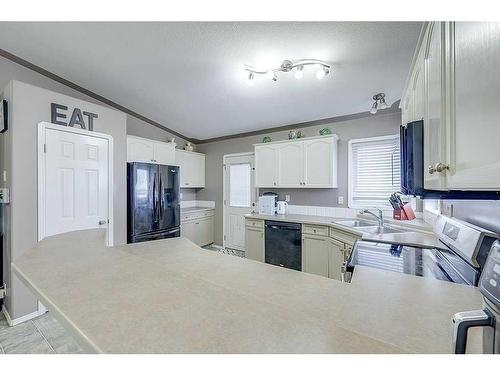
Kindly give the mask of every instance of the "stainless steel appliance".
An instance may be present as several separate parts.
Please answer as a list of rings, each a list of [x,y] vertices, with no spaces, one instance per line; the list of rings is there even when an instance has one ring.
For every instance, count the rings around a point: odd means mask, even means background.
[[[127,164],[128,194],[127,214],[128,218],[128,229],[127,242],[132,243],[180,236],[180,202],[179,167],[173,166],[134,162]]]
[[[367,241],[357,241],[345,265],[345,280],[349,281],[356,266],[359,265],[418,276],[471,285],[477,285],[493,242],[498,238],[497,234],[457,219],[440,215],[435,222],[433,230],[438,237],[442,246],[436,247],[414,247],[396,243],[387,243]]]
[[[466,352],[468,329],[472,327],[484,327],[483,332],[483,353],[488,354],[500,354],[500,242],[496,241],[492,247],[483,270],[479,284],[480,292],[482,293],[484,302],[484,310],[462,312],[455,314],[453,318],[454,328],[453,343],[455,354],[463,354]]]
[[[420,196],[428,198],[457,199],[500,199],[500,193],[497,191],[461,191],[457,190],[443,191],[424,189],[424,172],[427,171],[432,174],[448,173],[449,166],[443,163],[428,166],[424,164],[424,124],[422,120],[406,123],[400,127],[400,134],[401,192],[406,195]]]
[[[265,262],[274,265],[301,271],[301,259],[302,255],[301,240],[301,224],[266,220],[265,223]]]

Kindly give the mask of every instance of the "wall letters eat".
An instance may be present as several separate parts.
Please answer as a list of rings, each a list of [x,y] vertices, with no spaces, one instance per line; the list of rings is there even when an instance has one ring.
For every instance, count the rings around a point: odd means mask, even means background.
[[[97,114],[84,111],[78,108],[74,108],[70,118],[69,123],[63,120],[67,118],[67,114],[65,113],[68,109],[68,107],[60,104],[51,103],[51,123],[60,125],[65,126],[75,127],[75,125],[80,127],[83,129],[88,129],[89,131],[93,131],[93,120],[99,116]],[[85,123],[84,115],[87,119],[87,127]]]

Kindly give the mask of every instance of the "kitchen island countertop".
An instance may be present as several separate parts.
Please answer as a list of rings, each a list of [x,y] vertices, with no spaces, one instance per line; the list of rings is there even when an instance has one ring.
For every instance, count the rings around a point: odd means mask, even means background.
[[[482,300],[477,288],[425,279],[408,282],[403,278],[396,283],[384,273],[374,273],[367,283],[362,278],[351,284],[202,249],[186,239],[178,238],[109,247],[104,246],[105,230],[88,230],[66,233],[44,239],[12,263],[13,270],[60,322],[88,351],[104,353],[446,353],[451,351],[452,329],[451,319],[454,312],[481,308]]]

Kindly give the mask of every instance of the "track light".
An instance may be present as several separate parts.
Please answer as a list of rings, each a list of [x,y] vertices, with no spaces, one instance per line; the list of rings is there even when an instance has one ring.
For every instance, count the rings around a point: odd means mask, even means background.
[[[383,109],[381,110],[388,108],[388,106],[386,102],[385,101],[385,93],[379,93],[373,96],[373,98],[374,102],[370,110],[370,113],[373,114],[377,113],[378,108],[379,109]]]
[[[302,79],[304,74],[304,66],[310,65],[319,66],[320,69],[316,72],[316,76],[318,79],[322,79],[329,74],[331,68],[330,64],[324,61],[312,59],[303,59],[294,61],[288,60],[284,60],[278,68],[271,69],[265,70],[260,70],[250,66],[245,66],[245,69],[248,73],[248,82],[252,81],[255,75],[266,75],[270,80],[277,81],[278,77],[278,73],[287,72],[294,70],[294,74],[297,79]]]
[[[324,66],[316,72],[316,78],[318,79],[322,79],[329,73],[329,69],[326,67]]]
[[[252,84],[253,86],[254,80],[253,82],[254,77],[254,73],[253,72],[249,72],[247,78],[247,84],[251,86]]]
[[[296,70],[294,76],[295,74],[295,78],[300,80],[301,79],[303,78],[303,68],[305,67],[301,66],[297,66]]]

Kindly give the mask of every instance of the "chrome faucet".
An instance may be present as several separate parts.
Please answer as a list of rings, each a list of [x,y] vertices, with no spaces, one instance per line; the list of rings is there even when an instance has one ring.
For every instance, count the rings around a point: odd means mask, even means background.
[[[377,209],[378,213],[378,215],[371,211],[372,210],[365,209],[360,211],[360,214],[369,214],[373,216],[378,220],[379,224],[380,228],[381,227],[384,225],[383,216],[383,212],[381,209]]]

